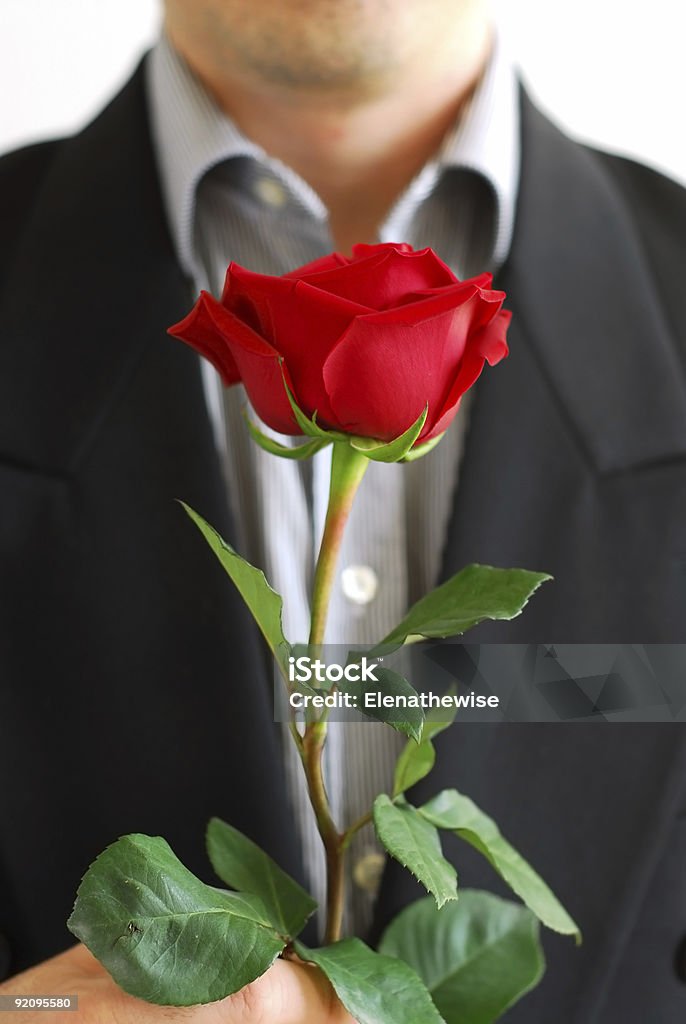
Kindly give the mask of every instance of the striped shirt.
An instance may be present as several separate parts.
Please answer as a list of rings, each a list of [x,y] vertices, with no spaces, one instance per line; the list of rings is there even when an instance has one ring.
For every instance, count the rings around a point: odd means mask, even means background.
[[[260,273],[282,274],[333,250],[324,202],[299,175],[256,145],[222,112],[163,36],[148,57],[147,83],[153,135],[168,220],[180,264],[196,288],[220,293],[227,264],[232,260]],[[326,638],[329,643],[372,643],[389,631],[415,600],[436,584],[447,525],[456,487],[468,413],[466,400],[444,439],[429,455],[406,466],[371,463],[357,498],[342,547],[339,576],[332,598]],[[519,114],[515,73],[498,37],[488,64],[466,109],[438,151],[402,193],[378,231],[378,241],[408,242],[416,248],[431,246],[461,278],[486,270],[496,270],[507,257],[512,233],[519,172]],[[286,636],[295,643],[307,640],[312,579],[327,503],[330,448],[304,464],[272,457],[250,441],[241,416],[247,402],[242,387],[223,389],[211,364],[203,362],[205,390],[241,553],[264,569],[271,585],[285,597],[284,622]],[[395,758],[402,745],[398,734],[383,725],[367,723],[331,723],[325,758],[327,786],[336,821],[343,827],[367,811],[376,794],[389,788]],[[295,823],[311,888],[322,906],[325,892],[324,860],[295,750],[285,736],[284,760]],[[380,856],[370,827],[354,840],[349,859],[350,881],[345,930],[363,935],[371,918]]]

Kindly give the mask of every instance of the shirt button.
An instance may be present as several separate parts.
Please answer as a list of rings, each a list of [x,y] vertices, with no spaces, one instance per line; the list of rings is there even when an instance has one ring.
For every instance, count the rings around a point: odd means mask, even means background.
[[[378,590],[378,578],[374,570],[370,566],[352,565],[345,568],[341,574],[341,585],[345,597],[354,604],[365,605],[373,600]]]
[[[275,178],[263,177],[256,180],[253,187],[254,193],[260,201],[269,206],[277,208],[282,206],[287,202],[287,197],[285,189]]]
[[[356,862],[353,869],[353,879],[356,885],[365,892],[372,893],[376,893],[380,883],[385,864],[385,856],[378,852],[371,852],[359,858]]]
[[[682,983],[686,984],[686,937],[685,935],[677,947],[675,955],[674,964],[675,971],[678,978]]]

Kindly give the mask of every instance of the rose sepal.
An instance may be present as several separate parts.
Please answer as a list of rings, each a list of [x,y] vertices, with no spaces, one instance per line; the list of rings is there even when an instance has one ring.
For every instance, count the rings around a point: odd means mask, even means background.
[[[431,450],[441,438],[443,434],[418,447],[415,454],[410,453],[423,429],[428,415],[428,403],[415,421],[401,434],[389,442],[326,429],[317,424],[317,411],[310,418],[299,406],[288,383],[282,366],[283,384],[296,422],[303,434],[323,443],[316,447],[307,447],[307,452],[302,454],[292,454],[295,450],[282,446],[261,434],[256,435],[257,428],[248,420],[251,436],[266,450],[281,456],[291,458],[305,458],[319,450],[326,444],[336,441],[343,441],[372,461],[391,463],[417,458]]]
[[[428,414],[428,403],[420,415],[407,430],[390,442],[385,442],[374,439],[354,436],[350,437],[350,445],[370,460],[388,463],[394,463],[406,458],[422,431]]]
[[[244,410],[244,418],[251,437],[261,448],[271,454],[284,458],[300,461],[311,457],[330,443],[330,439],[316,437],[307,442],[290,447],[284,445],[262,432],[250,418],[248,411]]]
[[[298,404],[290,388],[284,372],[282,363],[282,372],[284,388],[296,422],[303,434],[312,438],[322,440],[328,443],[335,441],[349,441],[351,436],[338,431],[328,430],[319,426],[317,422],[317,412],[315,411],[312,417],[308,417]]]
[[[427,454],[438,445],[445,435],[445,431],[433,438],[421,444],[411,448],[400,461],[407,463],[411,462]]]

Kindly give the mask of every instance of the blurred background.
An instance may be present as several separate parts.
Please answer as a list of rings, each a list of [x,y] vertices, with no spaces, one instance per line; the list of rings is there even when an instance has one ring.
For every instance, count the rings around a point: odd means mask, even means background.
[[[686,6],[676,0],[578,0],[568,5],[547,0],[495,0],[493,4],[529,88],[539,105],[574,135],[614,151],[632,155],[664,171],[686,184],[686,132],[684,128],[683,102],[686,97],[686,62],[682,48],[686,29]],[[48,136],[71,132],[90,119],[128,75],[159,29],[159,0],[2,0],[0,47],[0,152]]]

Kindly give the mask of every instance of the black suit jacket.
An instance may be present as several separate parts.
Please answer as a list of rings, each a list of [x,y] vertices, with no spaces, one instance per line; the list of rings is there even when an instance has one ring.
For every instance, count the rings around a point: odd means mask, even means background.
[[[242,603],[174,499],[182,496],[231,540],[233,532],[203,396],[197,356],[164,333],[188,309],[191,291],[176,262],[163,212],[140,72],[102,115],[78,137],[21,151],[0,163],[0,204],[3,233],[0,308],[0,528],[2,615],[0,646],[0,930],[9,949],[5,970],[12,973],[70,944],[64,924],[82,871],[107,842],[131,830],[165,835],[191,870],[211,878],[203,850],[203,828],[214,813],[249,833],[297,876],[301,871],[283,786],[263,648]],[[499,281],[514,312],[510,358],[480,382],[444,557],[445,576],[469,561],[544,569],[555,575],[520,619],[473,633],[474,639],[531,642],[680,642],[686,640],[686,399],[682,305],[686,200],[678,187],[647,169],[579,147],[560,133],[523,98],[522,182],[512,253]],[[476,799],[540,870],[583,926],[585,945],[547,936],[550,970],[542,986],[507,1018],[532,1024],[672,1024],[686,1015],[686,987],[674,967],[675,951],[686,933],[686,836],[683,726],[457,726],[440,739],[438,769],[418,796],[454,783]],[[393,865],[384,876],[376,929],[417,890]],[[499,888],[487,866],[452,846],[463,884]]]

